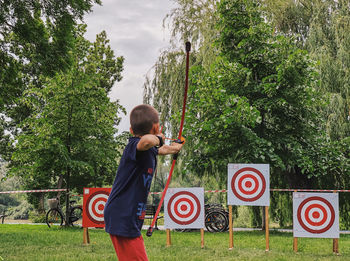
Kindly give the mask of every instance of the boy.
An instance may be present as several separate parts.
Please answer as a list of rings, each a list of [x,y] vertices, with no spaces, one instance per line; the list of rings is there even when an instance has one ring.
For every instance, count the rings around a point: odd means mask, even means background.
[[[130,131],[133,137],[129,138],[129,142],[125,148],[118,169],[112,189],[104,210],[105,230],[109,233],[119,260],[148,260],[143,240],[140,231],[143,224],[147,199],[155,169],[157,165],[157,155],[176,154],[181,150],[183,144],[175,143],[168,145],[163,145],[164,141],[164,135],[159,132],[159,117],[158,113],[152,106],[146,105],[138,105],[130,112]]]

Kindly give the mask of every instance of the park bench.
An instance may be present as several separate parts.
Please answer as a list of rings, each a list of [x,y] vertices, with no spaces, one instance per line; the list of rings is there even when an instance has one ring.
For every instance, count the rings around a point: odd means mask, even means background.
[[[2,225],[4,222],[5,217],[9,216],[7,215],[5,215],[5,211],[4,213],[0,215],[0,219],[2,219]]]
[[[154,217],[157,209],[157,206],[155,205],[146,205],[145,219],[149,219],[153,220]],[[159,218],[160,219],[164,217],[159,215],[158,215],[156,220],[155,227],[154,229],[158,230],[157,223]]]

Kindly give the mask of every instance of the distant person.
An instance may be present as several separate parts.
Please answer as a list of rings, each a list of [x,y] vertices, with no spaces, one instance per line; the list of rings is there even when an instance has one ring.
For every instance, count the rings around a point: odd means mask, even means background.
[[[170,145],[164,145],[164,136],[159,129],[159,116],[157,110],[149,105],[138,105],[130,112],[130,131],[133,137],[129,138],[129,142],[125,148],[121,159],[110,195],[104,209],[105,231],[109,233],[119,260],[119,261],[130,260],[148,260],[143,239],[140,233],[144,220],[147,198],[150,188],[152,180],[157,164],[157,155],[177,154],[181,149],[183,144],[173,143]]]

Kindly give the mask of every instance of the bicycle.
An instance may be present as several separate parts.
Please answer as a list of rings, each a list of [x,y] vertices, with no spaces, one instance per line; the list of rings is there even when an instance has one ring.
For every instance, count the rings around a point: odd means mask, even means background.
[[[213,204],[206,204],[205,207],[205,226],[207,230],[208,231],[213,233],[216,232],[223,232],[228,230],[229,222],[229,215],[225,208],[220,204],[215,203]],[[189,232],[196,231],[199,229],[175,229],[176,231],[181,232]]]
[[[47,224],[49,228],[54,225],[62,226],[65,219],[64,220],[65,215],[64,215],[60,205],[59,200],[58,198],[54,198],[52,199],[48,199],[48,204],[49,202],[50,209],[46,214],[46,224]],[[73,200],[69,202],[69,224],[67,225],[72,225],[72,226],[76,225],[74,223],[82,219],[82,214],[83,210],[81,205],[77,205],[73,206],[76,202],[77,201]]]

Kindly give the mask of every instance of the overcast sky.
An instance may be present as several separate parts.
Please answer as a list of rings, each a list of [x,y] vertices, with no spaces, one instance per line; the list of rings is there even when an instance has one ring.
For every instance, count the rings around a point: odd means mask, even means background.
[[[119,99],[121,104],[125,107],[128,113],[135,106],[142,103],[143,91],[143,86],[146,74],[155,63],[162,49],[168,46],[169,40],[169,32],[162,27],[163,20],[167,13],[174,7],[174,3],[169,0],[149,0],[145,1],[137,0],[102,0],[102,6],[97,5],[93,7],[93,12],[85,16],[85,22],[88,24],[86,37],[91,41],[95,41],[95,36],[103,30],[107,31],[107,36],[110,40],[110,44],[116,56],[124,56],[125,60],[124,65],[123,78],[121,82],[116,82],[111,92],[110,96],[112,100]],[[119,127],[119,131],[129,130],[128,114],[123,119]]]

